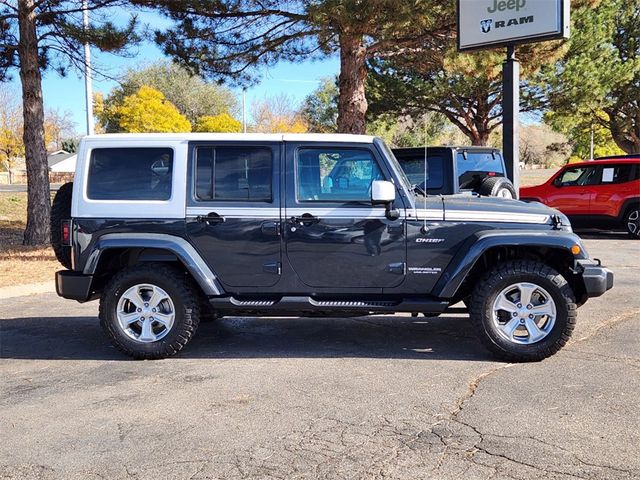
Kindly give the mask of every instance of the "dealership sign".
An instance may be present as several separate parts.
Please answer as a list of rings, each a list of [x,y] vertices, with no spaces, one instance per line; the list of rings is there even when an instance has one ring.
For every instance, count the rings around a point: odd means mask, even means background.
[[[569,37],[570,0],[458,0],[458,50],[467,50],[488,48]]]

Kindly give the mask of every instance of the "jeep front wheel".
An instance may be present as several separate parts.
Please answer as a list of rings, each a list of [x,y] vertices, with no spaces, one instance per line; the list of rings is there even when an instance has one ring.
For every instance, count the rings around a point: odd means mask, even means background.
[[[572,333],[576,320],[576,303],[572,289],[563,276],[551,268],[539,262],[531,261],[511,261],[500,265],[491,271],[479,282],[472,296],[470,308],[470,318],[478,335],[485,346],[499,358],[515,362],[538,361],[551,356],[566,344]]]
[[[102,328],[115,346],[124,353],[136,359],[156,359],[170,357],[180,351],[194,335],[199,322],[199,299],[189,278],[183,273],[166,265],[150,263],[136,266],[126,269],[117,274],[106,287],[100,301],[100,320]]]

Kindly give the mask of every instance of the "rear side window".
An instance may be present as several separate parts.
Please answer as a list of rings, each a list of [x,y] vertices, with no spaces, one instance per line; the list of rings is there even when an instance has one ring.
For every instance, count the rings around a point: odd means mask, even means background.
[[[441,156],[428,156],[427,165],[427,177],[426,190],[442,189],[444,182],[443,178],[444,174],[444,158]],[[424,188],[425,173],[424,170],[424,158],[410,158],[398,160],[401,165],[412,185],[417,185]]]
[[[623,165],[604,166],[602,170],[602,176],[601,183],[604,184],[612,183],[613,184],[624,183],[632,180],[632,176],[633,170],[634,165],[630,164],[621,164]]]
[[[169,200],[171,196],[173,164],[173,150],[169,148],[95,148],[91,153],[87,186],[87,195],[90,200]]]
[[[272,176],[273,158],[271,149],[264,147],[242,147],[230,146],[228,147],[197,147],[196,152],[196,171],[195,175],[196,191],[196,199],[202,201],[239,201],[272,202]]]

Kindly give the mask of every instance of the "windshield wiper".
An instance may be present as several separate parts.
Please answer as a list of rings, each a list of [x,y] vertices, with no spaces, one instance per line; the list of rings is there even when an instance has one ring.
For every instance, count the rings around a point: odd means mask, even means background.
[[[425,189],[420,185],[416,184],[413,184],[412,187],[412,191],[413,191],[423,196],[427,197],[427,193]]]

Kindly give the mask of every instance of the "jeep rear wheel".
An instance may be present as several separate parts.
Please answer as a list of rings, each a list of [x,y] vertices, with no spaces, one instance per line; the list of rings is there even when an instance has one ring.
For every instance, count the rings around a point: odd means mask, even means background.
[[[199,299],[189,278],[183,273],[167,265],[150,263],[136,266],[123,270],[114,277],[105,289],[100,302],[100,320],[102,328],[115,346],[124,353],[136,359],[156,359],[169,357],[180,351],[192,338],[198,326],[199,320]]]
[[[636,239],[640,239],[640,206],[634,206],[629,209],[625,216],[624,224],[627,231],[630,236]]]
[[[577,306],[572,289],[565,279],[556,271],[540,262],[530,261],[511,261],[498,266],[478,282],[471,299],[470,316],[474,328],[484,345],[499,358],[515,362],[538,361],[553,355],[568,342],[575,325]]]

